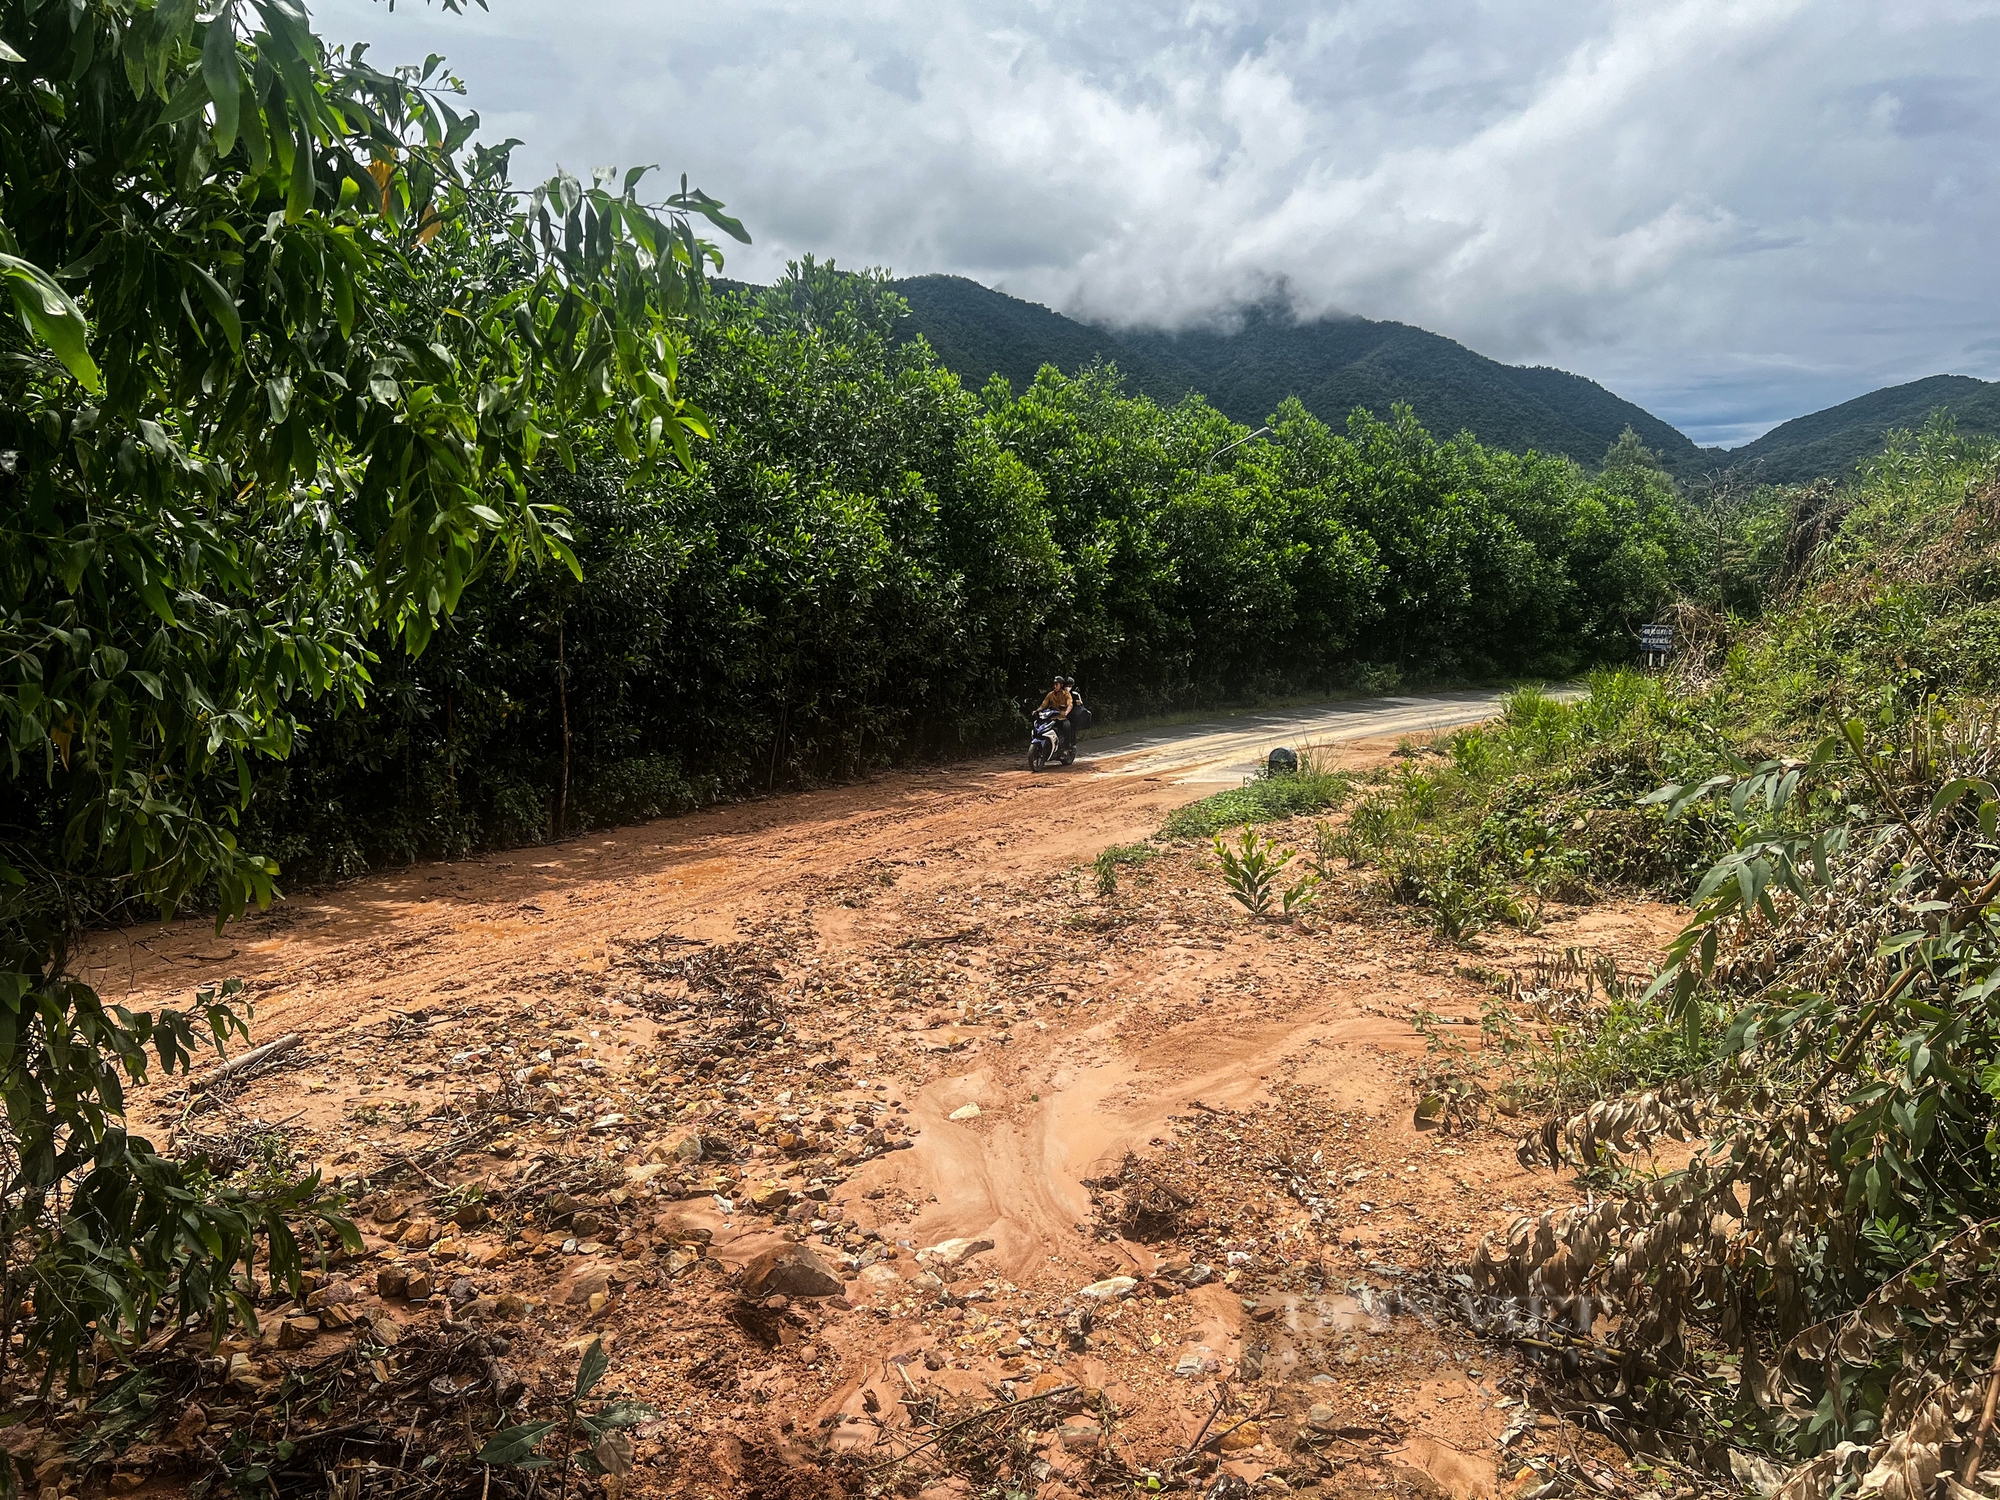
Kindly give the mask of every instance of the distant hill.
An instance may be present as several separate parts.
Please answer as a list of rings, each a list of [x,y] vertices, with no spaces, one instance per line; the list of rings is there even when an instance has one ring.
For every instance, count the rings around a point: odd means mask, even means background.
[[[1963,376],[1939,375],[1876,391],[1822,411],[1787,421],[1753,442],[1729,451],[1724,460],[1728,465],[1754,469],[1754,478],[1775,483],[1803,482],[1823,476],[1840,477],[1881,448],[1885,434],[1894,428],[1920,428],[1935,409],[1950,410],[1963,433],[2000,437],[2000,384]]]
[[[896,281],[895,289],[912,307],[908,336],[923,335],[944,365],[973,390],[983,386],[994,372],[1004,376],[1018,393],[1030,385],[1043,364],[1053,364],[1070,375],[1100,360],[1117,364],[1130,389],[1170,404],[1201,385],[1199,372],[1171,357],[1158,360],[1126,346],[1106,331],[956,276],[928,275]]]
[[[1238,422],[1258,425],[1290,394],[1335,427],[1357,406],[1386,417],[1392,404],[1406,401],[1428,427],[1442,435],[1469,429],[1484,443],[1507,449],[1562,453],[1594,467],[1628,424],[1674,473],[1690,477],[1708,470],[1720,455],[1700,448],[1670,425],[1585,378],[1554,369],[1504,365],[1448,339],[1404,324],[1353,318],[1299,322],[1279,313],[1254,309],[1233,332],[1109,332],[958,277],[932,274],[895,283],[912,308],[911,333],[925,336],[944,364],[975,388],[997,371],[1022,390],[1045,362],[1072,373],[1100,358],[1117,364],[1132,388],[1168,402],[1196,390]]]

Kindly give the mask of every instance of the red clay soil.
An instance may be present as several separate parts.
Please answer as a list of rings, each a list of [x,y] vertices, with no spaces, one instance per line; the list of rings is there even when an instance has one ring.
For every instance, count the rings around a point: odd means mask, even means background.
[[[1421,1292],[1482,1233],[1570,1195],[1567,1183],[1521,1169],[1506,1130],[1420,1131],[1412,1118],[1426,1012],[1431,1036],[1477,1052],[1481,1008],[1538,955],[1586,945],[1637,968],[1655,957],[1678,922],[1670,908],[1613,904],[1551,913],[1543,931],[1451,947],[1352,879],[1300,922],[1252,923],[1229,901],[1205,848],[1165,847],[1100,894],[1090,859],[1154,833],[1165,811],[1207,789],[1097,769],[1041,774],[987,762],[761,802],[302,894],[217,936],[199,923],[131,930],[95,944],[86,977],[128,1005],[186,1004],[198,987],[240,976],[256,1006],[255,1041],[303,1034],[269,1073],[204,1093],[152,1084],[139,1105],[153,1132],[232,1164],[274,1138],[357,1193],[367,1249],[321,1271],[319,1308],[267,1307],[262,1338],[233,1341],[229,1388],[209,1399],[205,1429],[165,1437],[133,1461],[185,1472],[289,1369],[328,1359],[363,1334],[396,1352],[441,1329],[481,1328],[526,1382],[525,1413],[548,1410],[593,1337],[612,1355],[605,1389],[650,1404],[623,1476],[592,1482],[629,1495],[1129,1493],[1150,1474],[1228,1494],[1230,1473],[1263,1492],[1494,1494],[1531,1448],[1507,1356],[1476,1341]]]

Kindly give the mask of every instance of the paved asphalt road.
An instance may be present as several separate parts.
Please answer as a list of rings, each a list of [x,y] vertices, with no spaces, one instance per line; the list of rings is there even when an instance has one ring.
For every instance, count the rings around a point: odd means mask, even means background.
[[[1084,740],[1078,764],[1100,774],[1167,776],[1176,782],[1234,784],[1256,773],[1270,749],[1284,744],[1293,748],[1387,735],[1422,735],[1493,718],[1501,711],[1503,692],[1463,691],[1417,696],[1396,696],[1351,700],[1313,707],[1236,715],[1209,721]],[[1576,690],[1558,690],[1556,697],[1578,697]]]

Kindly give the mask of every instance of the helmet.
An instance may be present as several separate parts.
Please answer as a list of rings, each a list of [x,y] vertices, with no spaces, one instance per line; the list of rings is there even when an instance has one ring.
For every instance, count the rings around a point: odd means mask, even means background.
[[[1060,676],[1057,680],[1062,686],[1069,687],[1074,685],[1074,679],[1067,676]]]

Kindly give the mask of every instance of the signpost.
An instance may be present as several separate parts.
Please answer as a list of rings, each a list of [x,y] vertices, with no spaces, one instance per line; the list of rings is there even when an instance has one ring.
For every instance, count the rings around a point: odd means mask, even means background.
[[[1671,625],[1657,624],[1640,626],[1639,636],[1641,653],[1648,668],[1662,667],[1673,652],[1673,634]]]

